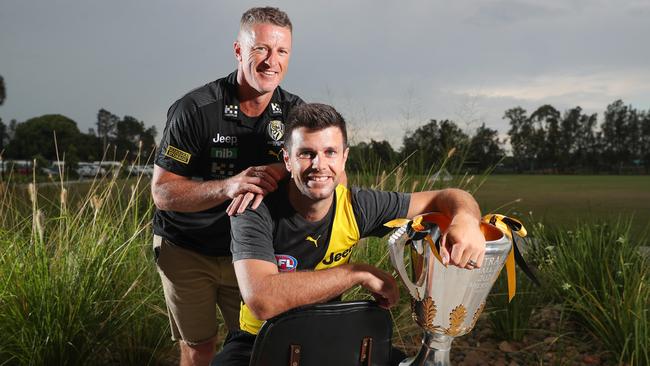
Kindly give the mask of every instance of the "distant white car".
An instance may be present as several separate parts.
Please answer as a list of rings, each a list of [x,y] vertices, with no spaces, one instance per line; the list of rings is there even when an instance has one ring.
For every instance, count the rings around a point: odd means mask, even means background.
[[[81,177],[89,177],[102,176],[106,174],[106,170],[100,166],[92,164],[84,164],[80,163],[76,171],[80,178]]]
[[[153,165],[134,165],[132,166],[128,166],[127,168],[130,174],[133,175],[140,175],[140,174],[148,177],[152,177],[153,173]]]

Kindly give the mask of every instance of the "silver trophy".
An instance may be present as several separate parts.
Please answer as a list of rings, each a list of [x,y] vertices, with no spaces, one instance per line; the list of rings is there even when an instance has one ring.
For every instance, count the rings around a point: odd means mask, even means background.
[[[512,245],[510,239],[500,229],[485,222],[480,223],[486,240],[486,251],[482,268],[470,270],[450,265],[445,267],[441,262],[433,243],[440,239],[440,226],[445,230],[449,220],[440,214],[423,214],[424,222],[433,223],[428,237],[419,239],[409,227],[410,223],[399,227],[389,238],[390,257],[393,265],[411,295],[412,316],[416,322],[424,331],[423,344],[417,355],[402,362],[399,366],[416,365],[426,365],[445,366],[450,365],[450,350],[453,339],[466,334],[472,330],[485,306],[487,296],[503,267]],[[404,253],[407,244],[409,248],[411,276],[407,274]]]

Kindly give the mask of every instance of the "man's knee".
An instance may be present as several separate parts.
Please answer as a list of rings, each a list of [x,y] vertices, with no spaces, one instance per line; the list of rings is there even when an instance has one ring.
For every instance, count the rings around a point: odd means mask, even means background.
[[[184,341],[180,341],[181,359],[185,361],[185,363],[181,362],[181,364],[194,365],[207,365],[214,355],[216,346],[216,337],[200,343],[188,343]]]

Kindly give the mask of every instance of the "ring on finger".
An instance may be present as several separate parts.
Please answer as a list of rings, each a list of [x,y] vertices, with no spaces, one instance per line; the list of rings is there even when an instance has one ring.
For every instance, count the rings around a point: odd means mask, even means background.
[[[477,265],[477,263],[473,260],[470,259],[467,263],[467,265],[474,267],[478,266]]]

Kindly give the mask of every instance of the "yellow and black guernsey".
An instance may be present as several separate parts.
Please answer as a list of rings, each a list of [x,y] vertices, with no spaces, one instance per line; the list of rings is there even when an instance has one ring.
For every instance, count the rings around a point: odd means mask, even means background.
[[[307,221],[292,208],[287,197],[287,187],[285,183],[274,193],[268,196],[256,210],[247,210],[244,214],[231,218],[232,235],[231,248],[234,261],[245,259],[257,259],[269,261],[277,264],[279,272],[284,272],[326,269],[347,263],[353,248],[360,238],[371,236],[383,236],[390,230],[382,225],[393,218],[406,216],[410,199],[410,194],[360,189],[348,189],[340,184],[336,189],[334,201],[327,215],[318,222]],[[256,335],[263,322],[254,317],[246,305],[242,304],[240,315],[240,325],[242,330]],[[274,295],[276,296],[291,297],[291,293]]]

